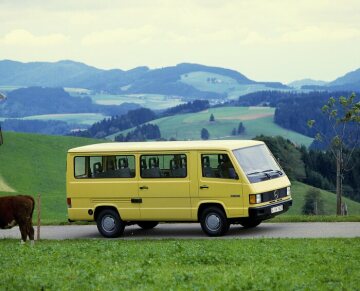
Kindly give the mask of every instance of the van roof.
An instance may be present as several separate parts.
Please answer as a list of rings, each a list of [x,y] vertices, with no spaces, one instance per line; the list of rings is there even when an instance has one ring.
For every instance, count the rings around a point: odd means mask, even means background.
[[[170,151],[187,150],[231,150],[262,144],[264,143],[260,141],[250,140],[211,140],[209,141],[170,141],[148,142],[118,142],[106,143],[94,144],[70,149],[68,152],[71,153],[85,153],[108,152],[136,152],[153,151],[166,150]]]

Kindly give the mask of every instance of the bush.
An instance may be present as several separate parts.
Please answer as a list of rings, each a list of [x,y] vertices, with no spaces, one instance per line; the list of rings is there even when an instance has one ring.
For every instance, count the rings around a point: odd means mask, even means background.
[[[307,192],[305,196],[305,203],[302,210],[302,213],[306,215],[319,215],[324,214],[324,204],[323,199],[322,199],[320,190],[315,188],[310,188]]]

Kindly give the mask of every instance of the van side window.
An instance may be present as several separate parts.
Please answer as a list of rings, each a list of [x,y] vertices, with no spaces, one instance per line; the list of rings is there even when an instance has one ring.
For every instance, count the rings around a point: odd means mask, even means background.
[[[135,156],[120,155],[118,156],[91,156],[75,157],[75,172],[74,174],[76,179],[87,178],[131,178],[135,177]]]
[[[235,179],[239,179],[232,164],[230,159],[227,154],[201,154],[202,176],[205,177],[212,178]]]
[[[187,159],[185,154],[166,154],[162,155],[142,155],[140,159],[141,170],[140,174],[142,178],[185,178],[187,175]]]

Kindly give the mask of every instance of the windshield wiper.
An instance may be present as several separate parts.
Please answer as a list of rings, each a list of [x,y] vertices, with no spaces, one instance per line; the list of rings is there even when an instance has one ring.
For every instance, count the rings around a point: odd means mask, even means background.
[[[273,172],[275,172],[280,175],[283,175],[283,172],[279,170],[269,169],[267,170],[262,171],[262,173]]]
[[[262,172],[256,171],[255,172],[247,173],[247,175],[259,174]]]

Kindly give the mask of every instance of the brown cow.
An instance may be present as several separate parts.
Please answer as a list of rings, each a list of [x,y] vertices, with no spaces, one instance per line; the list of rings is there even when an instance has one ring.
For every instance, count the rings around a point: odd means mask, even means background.
[[[25,243],[28,235],[32,245],[34,242],[34,229],[32,225],[32,217],[34,209],[35,203],[33,197],[29,196],[21,195],[16,196],[8,196],[0,197],[0,229],[8,229],[13,227],[18,224],[20,229],[22,239],[22,243]]]

